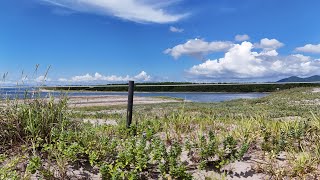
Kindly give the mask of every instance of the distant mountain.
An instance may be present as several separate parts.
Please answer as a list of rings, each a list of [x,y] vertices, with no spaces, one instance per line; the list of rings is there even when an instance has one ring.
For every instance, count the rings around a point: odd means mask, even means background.
[[[292,76],[287,78],[282,79],[276,82],[317,82],[319,81],[320,83],[320,77],[319,75],[315,75],[313,76],[308,77],[304,78],[301,78],[296,76]]]

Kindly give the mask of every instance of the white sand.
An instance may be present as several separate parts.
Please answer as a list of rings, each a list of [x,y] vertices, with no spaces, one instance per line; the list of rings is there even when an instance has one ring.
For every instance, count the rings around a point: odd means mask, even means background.
[[[99,106],[103,106],[122,105],[126,105],[128,100],[127,96],[90,96],[82,97],[78,96],[80,97],[69,97],[68,104],[69,102],[70,107],[82,107]],[[134,97],[134,104],[154,104],[161,103],[178,102],[182,102],[177,100],[171,99],[164,99],[152,97]]]
[[[320,88],[315,88],[311,91],[314,93],[319,93],[320,92]]]

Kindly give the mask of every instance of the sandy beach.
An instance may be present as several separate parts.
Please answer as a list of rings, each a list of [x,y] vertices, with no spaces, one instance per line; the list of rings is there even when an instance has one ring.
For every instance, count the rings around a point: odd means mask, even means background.
[[[69,97],[69,98],[68,102],[70,107],[81,107],[100,106],[105,106],[122,105],[126,105],[127,103],[128,97],[126,96],[112,96],[108,95],[110,96],[87,96]],[[134,104],[154,104],[163,103],[178,102],[182,102],[179,100],[171,99],[167,99],[156,97],[134,97]]]
[[[78,107],[83,107],[104,106],[126,105],[128,100],[128,96],[114,95],[106,95],[104,96],[72,96],[68,97],[68,103],[69,107],[73,108]],[[154,97],[134,97],[134,104],[152,104],[165,103],[178,102],[182,102],[182,100],[172,99],[168,98]],[[4,100],[0,101],[0,106],[6,106],[6,101]],[[60,99],[56,97],[55,101],[57,102]],[[23,102],[26,100],[18,100],[18,102]]]

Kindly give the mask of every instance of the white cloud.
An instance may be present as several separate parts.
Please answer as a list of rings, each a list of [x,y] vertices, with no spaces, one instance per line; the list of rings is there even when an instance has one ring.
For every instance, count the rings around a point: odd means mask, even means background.
[[[59,78],[58,81],[61,82],[68,82],[68,79],[64,78]]]
[[[74,83],[79,82],[123,82],[127,81],[132,80],[140,82],[150,81],[151,80],[151,76],[149,75],[144,71],[142,71],[142,72],[135,76],[131,77],[129,75],[125,76],[119,76],[113,75],[107,76],[101,75],[101,74],[96,72],[93,76],[88,73],[84,75],[75,76],[70,78],[70,79],[63,78],[59,78],[58,81],[61,82],[70,82]]]
[[[189,14],[171,14],[165,11],[164,9],[175,1],[171,0],[164,3],[160,1],[158,2],[154,1],[152,2],[137,0],[39,0],[44,1],[56,6],[71,9],[77,11],[93,13],[105,15],[109,15],[117,17],[123,19],[136,22],[162,23],[169,23],[178,21],[185,17]]]
[[[10,81],[0,81],[0,85],[9,86],[7,85],[12,85],[16,84],[16,82]]]
[[[266,78],[284,76],[298,75],[305,76],[314,74],[320,72],[320,62],[310,57],[299,54],[292,55],[286,56],[278,56],[278,53],[274,50],[259,53],[257,52],[253,52],[254,45],[249,42],[243,42],[242,44],[237,44],[226,53],[224,57],[219,59],[213,60],[208,60],[201,64],[194,66],[188,70],[189,75],[194,78],[205,79],[235,79]]]
[[[203,58],[204,55],[215,52],[222,52],[226,51],[232,47],[233,43],[226,41],[219,41],[207,42],[201,39],[192,39],[183,44],[180,44],[172,48],[167,49],[163,52],[166,54],[169,54],[176,59],[183,55],[187,55],[192,56],[199,58]]]
[[[239,41],[240,42],[245,41],[250,39],[250,37],[246,34],[242,34],[244,35],[236,35],[235,37],[235,41]]]
[[[265,39],[261,39],[260,43],[256,44],[255,43],[255,48],[260,48],[266,50],[275,50],[285,45],[276,39],[272,39],[264,38]]]
[[[278,52],[275,50],[263,50],[263,51],[259,53],[257,52],[251,52],[256,56],[278,56]]]
[[[34,81],[39,83],[47,81],[51,81],[51,79],[47,77],[44,76],[40,76],[35,79],[34,80]],[[28,82],[28,79],[27,80]]]
[[[175,32],[180,33],[184,31],[184,29],[175,27],[174,26],[170,26],[169,30],[172,32]]]
[[[316,45],[310,44],[306,44],[305,46],[296,48],[296,51],[310,53],[320,54],[320,44]]]
[[[142,71],[142,72],[134,77],[134,80],[141,81],[150,81],[151,80],[151,76],[149,75],[144,71]]]

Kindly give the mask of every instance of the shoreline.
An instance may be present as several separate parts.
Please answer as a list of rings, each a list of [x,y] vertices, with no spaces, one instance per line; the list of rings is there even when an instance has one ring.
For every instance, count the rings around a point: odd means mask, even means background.
[[[117,95],[102,95],[98,96],[72,96],[66,97],[68,100],[68,105],[71,107],[83,107],[104,106],[126,105],[127,105],[128,98],[127,96]],[[169,103],[188,102],[186,101],[168,97],[164,98],[160,97],[134,97],[134,104],[138,105],[158,104],[165,103]],[[0,99],[0,106],[5,104],[5,101]],[[40,98],[44,100],[49,100],[49,98]],[[25,100],[21,99],[20,98],[19,102],[23,102]],[[59,98],[56,98],[55,101],[59,101]],[[31,100],[33,99],[29,99],[27,100]]]
[[[171,94],[177,94],[181,93],[190,94],[199,94],[197,93],[206,94],[270,94],[273,92],[204,92],[198,91],[200,92],[193,91],[195,92],[187,91],[178,91],[174,92],[158,91],[136,91],[133,93],[149,94],[153,94],[151,93],[158,94],[164,93]],[[92,93],[121,93],[125,94],[128,92],[126,91],[100,91],[82,90],[53,90],[39,89],[40,92],[79,92],[77,93],[82,92],[87,93],[85,92]]]
[[[79,107],[83,107],[102,106],[108,106],[123,105],[127,105],[128,97],[126,96],[116,95],[112,96],[110,95],[108,96],[80,96],[68,97],[68,103],[70,106]],[[185,102],[180,100],[167,98],[167,99],[156,97],[135,97],[134,100],[134,104],[155,104],[166,103]]]

